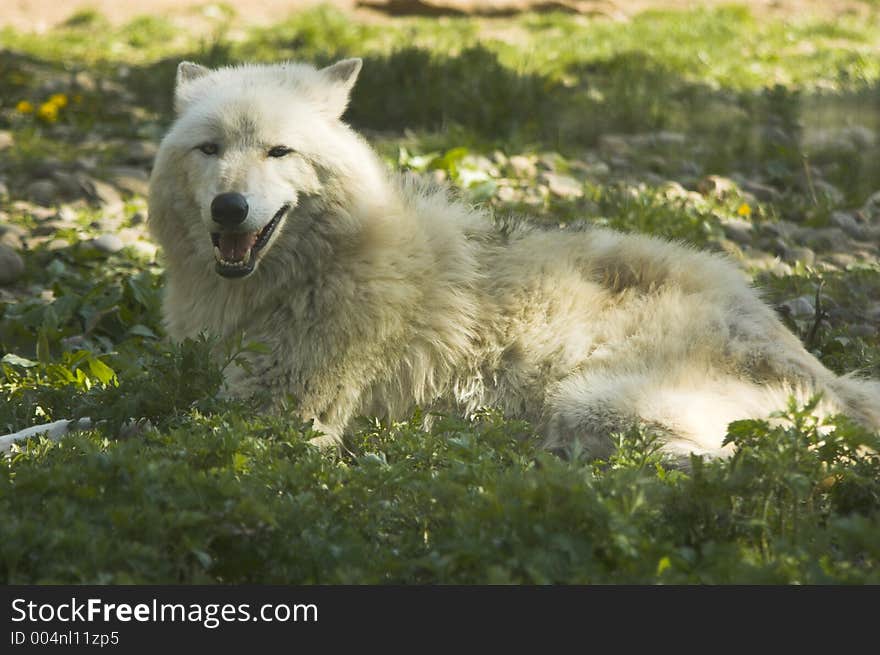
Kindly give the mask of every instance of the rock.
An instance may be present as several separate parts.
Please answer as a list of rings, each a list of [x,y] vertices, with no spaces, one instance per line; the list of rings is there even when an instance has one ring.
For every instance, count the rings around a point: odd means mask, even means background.
[[[83,188],[89,200],[94,203],[98,204],[111,213],[121,212],[123,205],[122,197],[114,187],[106,182],[83,174],[80,178]]]
[[[131,166],[115,166],[107,171],[107,173],[115,186],[120,189],[136,196],[146,196],[149,187],[150,177],[144,169]]]
[[[86,71],[79,71],[72,75],[72,86],[80,90],[88,92],[95,91],[97,87],[95,79],[93,75]]]
[[[871,195],[859,211],[859,213],[866,222],[873,223],[880,223],[880,189]]]
[[[583,189],[581,183],[577,180],[571,177],[549,172],[542,173],[542,179],[546,182],[551,194],[561,198],[577,198],[583,196]]]
[[[14,138],[11,132],[7,130],[0,130],[0,151],[2,151],[11,148],[14,144]]]
[[[811,266],[815,263],[816,255],[812,249],[805,247],[794,247],[792,248],[787,248],[783,254],[783,259],[787,262],[792,263],[801,262],[807,266]]]
[[[35,226],[30,231],[31,236],[48,236],[53,235],[60,229],[64,227],[62,223],[56,220],[49,219]]]
[[[803,296],[781,303],[780,307],[784,308],[792,316],[796,318],[805,318],[815,316],[815,308],[813,304],[813,299],[807,296]]]
[[[797,231],[795,238],[798,243],[820,252],[848,252],[851,248],[851,241],[841,229],[834,227],[828,228],[803,228]]]
[[[13,249],[7,245],[0,243],[0,285],[8,285],[20,278],[24,271],[24,262],[20,255]]]
[[[830,217],[830,223],[834,226],[839,228],[845,232],[850,237],[861,240],[865,239],[865,228],[857,221],[855,216],[847,212],[841,211],[834,211]]]
[[[742,190],[752,195],[758,200],[764,202],[777,202],[781,198],[781,194],[777,189],[759,182],[742,177],[731,175],[732,179],[739,185]]]
[[[537,176],[537,169],[534,158],[532,158],[520,155],[516,155],[509,158],[509,164],[514,174],[518,177],[525,177],[529,178]]]
[[[849,254],[842,252],[835,252],[824,258],[832,264],[840,269],[845,270],[850,266],[858,263],[857,258]]]
[[[607,134],[599,137],[598,144],[598,148],[605,153],[610,155],[619,157],[629,154],[630,148],[626,138],[621,135],[613,134]]]
[[[799,226],[792,222],[784,220],[780,220],[775,222],[766,222],[761,225],[761,233],[785,239],[790,239],[799,233]]]
[[[50,240],[46,243],[45,247],[48,251],[53,252],[66,249],[70,247],[70,243],[68,240],[61,238],[55,238]]]
[[[729,178],[716,175],[710,175],[701,179],[697,184],[697,190],[701,195],[723,198],[739,191],[735,182]]]
[[[57,170],[50,175],[57,186],[61,194],[69,198],[79,197],[84,196],[84,189],[80,179],[81,174],[73,173],[61,170]]]
[[[151,165],[157,153],[158,147],[154,142],[144,140],[142,141],[133,141],[127,142],[123,157],[123,161],[127,164],[142,164]]]
[[[570,169],[581,173],[583,176],[588,178],[603,177],[608,175],[610,171],[609,165],[602,161],[598,161],[588,162],[580,160],[574,160],[570,162]]]
[[[129,222],[131,226],[136,226],[141,225],[145,223],[146,218],[141,212],[137,212],[132,215]]]
[[[117,235],[109,233],[105,233],[93,239],[88,243],[99,251],[111,254],[120,251],[125,245],[122,239]]]
[[[0,180],[0,201],[4,201],[8,200],[9,196],[9,192],[7,184],[4,180]]]
[[[36,163],[31,172],[34,177],[41,178],[50,178],[54,172],[65,169],[65,164],[60,159],[52,157],[48,157]]]
[[[727,237],[736,243],[742,245],[746,245],[751,243],[754,231],[754,227],[752,223],[743,219],[731,217],[723,217],[720,221],[722,229]]]
[[[502,186],[498,188],[496,195],[499,201],[506,203],[512,203],[516,201],[518,197],[518,193],[513,187],[509,186]]]
[[[828,150],[833,150],[843,154],[856,154],[870,148],[874,147],[877,142],[877,136],[875,132],[866,126],[855,125],[836,128],[807,130],[804,134],[802,146],[807,151],[812,152]]]
[[[866,338],[872,338],[876,336],[878,332],[878,328],[872,325],[865,323],[856,323],[858,324],[848,325],[847,330],[848,334],[855,337]]]
[[[744,255],[739,245],[732,240],[726,238],[722,238],[717,241],[719,249],[724,252],[738,259]]]
[[[556,152],[544,152],[538,154],[537,162],[541,168],[550,171],[557,171],[557,170],[562,159]]]
[[[25,196],[37,204],[48,207],[55,204],[59,198],[59,188],[53,181],[46,179],[42,179],[29,183],[25,189]]]
[[[4,223],[0,223],[0,243],[18,251],[22,249],[25,237],[27,236],[27,230],[15,224]]]
[[[845,201],[845,196],[842,191],[827,181],[819,179],[814,179],[813,184],[817,197],[825,199],[827,203],[833,206],[841,206]]]

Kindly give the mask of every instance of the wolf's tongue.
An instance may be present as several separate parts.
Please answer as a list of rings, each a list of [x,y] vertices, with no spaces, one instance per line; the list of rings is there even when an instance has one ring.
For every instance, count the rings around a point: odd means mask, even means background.
[[[223,259],[230,261],[238,261],[243,260],[254,245],[257,239],[257,233],[220,233],[219,242],[218,246]]]

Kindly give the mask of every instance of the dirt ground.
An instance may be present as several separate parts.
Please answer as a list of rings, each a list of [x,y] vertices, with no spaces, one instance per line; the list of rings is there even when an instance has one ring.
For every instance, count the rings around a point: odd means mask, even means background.
[[[649,8],[681,8],[730,4],[732,0],[361,0],[262,0],[256,2],[229,0],[223,4],[236,9],[238,19],[247,23],[264,24],[275,22],[299,10],[319,4],[330,4],[369,20],[380,20],[386,16],[404,13],[428,15],[455,14],[501,14],[525,10],[563,9],[591,15],[602,15],[621,20]],[[216,13],[217,8],[203,0],[35,0],[3,0],[3,10],[0,14],[0,25],[28,31],[43,32],[82,9],[95,9],[114,23],[123,23],[138,15],[158,14],[180,19],[195,18],[194,27],[200,22],[198,18]],[[740,0],[738,4],[748,4],[757,14],[800,16],[811,14],[827,17],[852,12],[860,13],[869,11],[872,3],[866,0]]]

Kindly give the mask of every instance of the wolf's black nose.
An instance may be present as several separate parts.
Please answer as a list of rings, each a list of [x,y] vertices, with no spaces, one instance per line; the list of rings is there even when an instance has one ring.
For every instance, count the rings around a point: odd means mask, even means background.
[[[234,192],[226,192],[218,195],[214,198],[211,204],[211,215],[213,220],[223,226],[230,227],[237,225],[243,222],[247,216],[248,212],[248,204],[246,198],[241,194]]]

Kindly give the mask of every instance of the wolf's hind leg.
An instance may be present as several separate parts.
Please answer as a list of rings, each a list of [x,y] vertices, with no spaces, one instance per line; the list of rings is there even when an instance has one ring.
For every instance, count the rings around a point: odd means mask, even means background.
[[[604,458],[611,454],[614,446],[610,434],[624,432],[636,426],[643,426],[660,435],[664,442],[663,451],[677,459],[687,458],[691,453],[716,457],[732,454],[732,446],[723,444],[729,422],[747,418],[766,418],[774,411],[785,408],[788,390],[771,388],[703,369],[683,367],[676,371],[601,371],[575,374],[562,381],[548,398],[544,420],[545,446],[551,449],[567,449],[576,439],[590,457]]]

